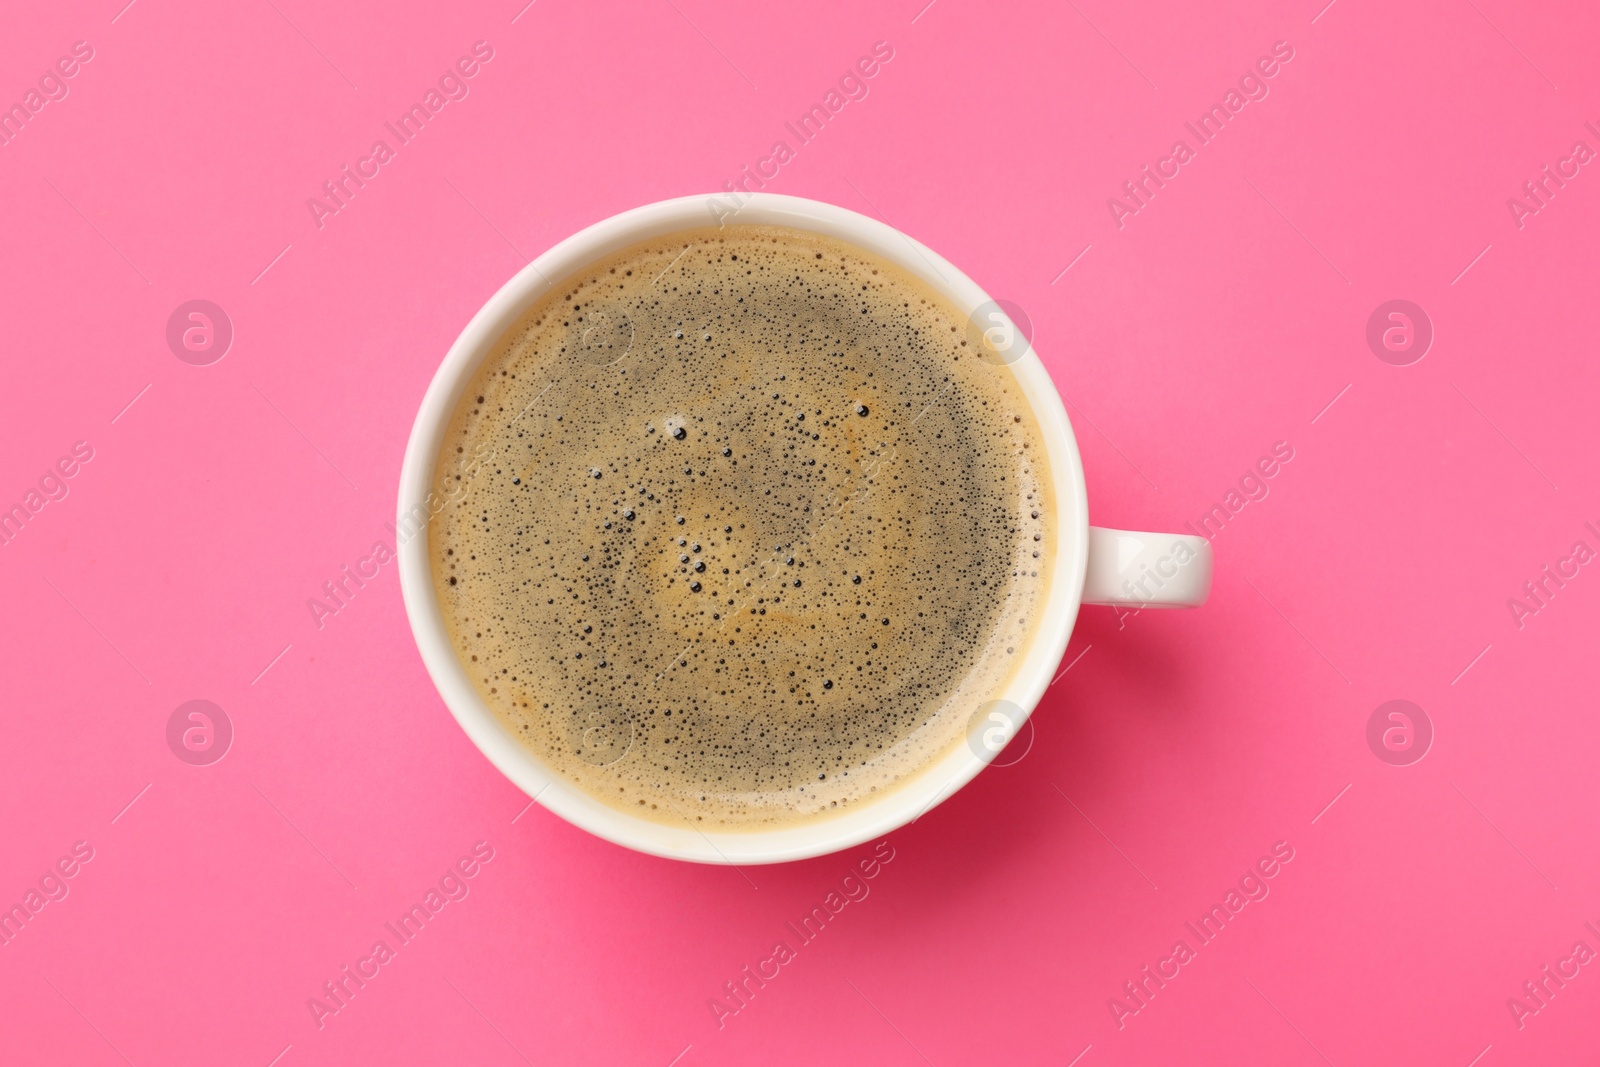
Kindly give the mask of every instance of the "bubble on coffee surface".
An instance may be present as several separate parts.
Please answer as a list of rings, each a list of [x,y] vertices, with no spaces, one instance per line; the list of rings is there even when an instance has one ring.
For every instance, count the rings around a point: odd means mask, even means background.
[[[772,227],[732,226],[673,235],[630,248],[560,284],[504,338],[462,398],[437,465],[436,484],[450,502],[427,526],[438,598],[459,659],[486,702],[527,747],[575,786],[615,807],[663,822],[729,829],[775,826],[835,814],[906,781],[962,741],[969,709],[998,695],[1028,645],[1047,588],[1055,540],[1048,460],[1037,425],[1010,370],[987,364],[968,342],[966,316],[898,267],[825,237]]]

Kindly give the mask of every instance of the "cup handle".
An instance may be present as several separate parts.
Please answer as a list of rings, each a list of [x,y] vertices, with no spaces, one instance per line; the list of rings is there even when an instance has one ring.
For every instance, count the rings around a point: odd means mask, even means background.
[[[1087,572],[1082,598],[1084,604],[1145,608],[1189,608],[1201,606],[1209,595],[1213,568],[1213,551],[1208,539],[1199,536],[1125,531],[1089,526]]]

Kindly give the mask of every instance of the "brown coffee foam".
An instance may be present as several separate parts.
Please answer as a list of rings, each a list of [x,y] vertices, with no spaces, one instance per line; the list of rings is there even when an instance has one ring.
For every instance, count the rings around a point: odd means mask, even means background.
[[[469,388],[450,426],[435,479],[466,487],[429,527],[430,555],[450,638],[480,695],[533,752],[567,780],[611,805],[660,821],[720,828],[771,826],[829,815],[910,778],[958,741],[970,710],[997,694],[1026,649],[1048,585],[1055,535],[1048,463],[1038,427],[1010,369],[985,364],[969,346],[959,311],[896,266],[828,238],[781,228],[735,226],[652,240],[613,256],[554,289],[506,337]]]

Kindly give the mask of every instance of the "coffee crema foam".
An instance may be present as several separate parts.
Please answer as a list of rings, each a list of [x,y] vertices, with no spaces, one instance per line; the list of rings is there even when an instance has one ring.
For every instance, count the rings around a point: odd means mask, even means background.
[[[481,696],[524,745],[565,780],[609,805],[662,823],[721,829],[761,829],[838,814],[910,779],[960,742],[973,709],[998,695],[1030,643],[1048,586],[1056,537],[1049,465],[1039,428],[1010,369],[980,360],[959,310],[900,268],[831,238],[786,228],[733,226],[674,234],[626,249],[558,284],[498,343],[456,409],[434,476],[454,501],[429,524],[429,550],[439,602],[456,653]]]

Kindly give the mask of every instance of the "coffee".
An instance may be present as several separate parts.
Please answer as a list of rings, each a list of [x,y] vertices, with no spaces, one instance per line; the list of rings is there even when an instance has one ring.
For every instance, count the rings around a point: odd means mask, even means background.
[[[429,525],[429,551],[439,603],[455,652],[484,701],[542,762],[595,799],[653,820],[708,829],[771,828],[843,812],[913,777],[961,740],[970,713],[999,692],[1028,647],[1049,583],[1055,537],[1051,476],[1039,428],[1010,369],[981,359],[962,313],[898,266],[828,237],[776,227],[730,226],[674,234],[620,251],[558,284],[496,345],[456,409],[434,475],[449,504]]]

